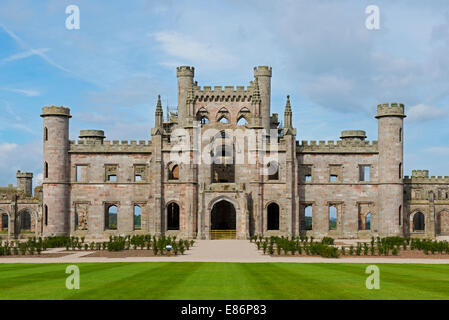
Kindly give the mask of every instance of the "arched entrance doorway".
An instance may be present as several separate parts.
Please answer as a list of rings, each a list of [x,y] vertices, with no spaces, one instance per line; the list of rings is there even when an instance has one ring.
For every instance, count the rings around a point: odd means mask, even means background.
[[[235,239],[236,235],[236,212],[233,204],[225,200],[222,200],[216,203],[215,203],[211,211],[211,239]]]

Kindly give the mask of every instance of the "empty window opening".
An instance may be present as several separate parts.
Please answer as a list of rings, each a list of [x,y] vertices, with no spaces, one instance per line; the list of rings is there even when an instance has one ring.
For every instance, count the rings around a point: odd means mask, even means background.
[[[118,216],[117,206],[115,205],[109,205],[106,207],[105,216],[105,229],[114,230],[118,229],[117,228],[117,214]]]
[[[75,228],[73,229],[78,230],[79,228],[79,216],[77,212],[75,212],[74,222],[74,226]]]
[[[399,142],[402,142],[403,133],[402,132],[402,128],[400,128],[399,131]]]
[[[87,168],[89,168],[85,165],[77,165],[76,168],[76,181],[79,182],[87,181]]]
[[[337,208],[333,205],[329,207],[329,230],[336,230],[337,228]]]
[[[279,207],[276,203],[272,203],[268,205],[267,210],[267,230],[279,230]]]
[[[279,164],[275,161],[271,161],[267,164],[268,174],[268,180],[278,180],[279,178]]]
[[[2,220],[1,221],[1,225],[2,229],[7,229],[8,227],[8,221],[9,223],[8,215],[6,214],[2,214],[1,216]]]
[[[48,130],[46,126],[44,129],[44,141],[48,141]]]
[[[338,180],[338,175],[330,175],[330,182],[337,182]]]
[[[402,225],[402,207],[400,204],[399,208],[398,217],[398,221],[399,225]]]
[[[146,166],[144,165],[135,165],[134,168],[134,180],[135,182],[144,181],[146,177]]]
[[[179,166],[176,164],[171,164],[169,167],[169,180],[179,180]]]
[[[398,170],[399,168],[399,179],[402,179],[402,163],[400,163],[399,166]]]
[[[220,118],[218,122],[226,124],[229,124],[230,123],[228,119],[227,118],[223,116],[223,117]]]
[[[141,207],[138,205],[134,205],[134,215],[133,213],[134,220],[133,218],[134,224],[134,230],[140,230],[141,228]]]
[[[167,207],[167,230],[179,230],[180,225],[179,206],[178,204],[174,203],[170,203]]]
[[[105,167],[105,171],[106,181],[111,182],[116,182],[117,180],[118,165],[106,165]]]
[[[360,181],[365,182],[369,182],[370,180],[370,165],[360,165],[359,169],[360,171]]]
[[[203,124],[208,124],[210,123],[209,119],[205,116],[203,116],[202,118],[201,116],[200,123]]]
[[[413,217],[413,231],[416,232],[424,232],[425,228],[425,217],[423,213],[419,212],[417,212]]]
[[[309,205],[305,207],[305,230],[312,230],[312,218],[313,210],[311,205]]]
[[[31,231],[31,217],[30,213],[26,210],[21,213],[20,222],[21,230],[26,231]]]
[[[237,123],[237,125],[241,126],[245,125],[249,124],[248,123],[245,117],[241,116],[243,117],[240,117]]]
[[[48,207],[46,204],[44,207],[44,222],[47,227],[48,224]]]

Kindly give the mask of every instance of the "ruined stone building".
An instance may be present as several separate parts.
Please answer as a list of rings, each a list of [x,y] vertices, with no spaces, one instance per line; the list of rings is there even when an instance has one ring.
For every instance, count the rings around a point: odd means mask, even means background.
[[[270,114],[272,68],[264,66],[254,67],[254,79],[248,86],[200,87],[194,79],[194,67],[177,67],[178,91],[178,107],[165,118],[160,100],[156,106],[154,127],[151,131],[151,141],[107,141],[102,130],[82,130],[77,141],[69,140],[70,109],[63,107],[43,107],[42,112],[43,121],[44,171],[42,216],[42,231],[44,235],[76,235],[99,238],[111,235],[142,234],[162,234],[205,239],[227,237],[243,239],[255,234],[294,236],[304,234],[320,237],[325,236],[355,238],[401,235],[433,237],[449,233],[449,177],[429,177],[427,171],[413,171],[412,177],[403,177],[404,104],[394,103],[377,105],[378,141],[368,141],[363,130],[345,130],[338,141],[298,141],[292,123],[292,107],[287,96],[282,126],[278,114]],[[208,156],[214,161],[205,161]]]
[[[42,214],[42,186],[39,186],[34,189],[34,197],[33,194],[32,181],[33,177],[33,173],[22,172],[18,171],[16,175],[17,179],[17,186],[0,187],[0,239],[25,238],[29,236],[37,236],[43,233],[41,220]]]

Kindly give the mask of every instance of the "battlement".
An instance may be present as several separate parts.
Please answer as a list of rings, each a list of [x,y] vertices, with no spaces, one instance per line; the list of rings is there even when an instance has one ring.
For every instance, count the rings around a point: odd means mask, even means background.
[[[111,141],[109,140],[105,140],[102,142],[99,140],[93,142],[87,143],[83,140],[70,140],[69,153],[152,153],[152,144],[151,140],[138,140],[140,141],[132,140],[121,140],[123,141],[115,140]]]
[[[202,87],[198,86],[194,86],[195,98],[199,101],[224,101],[222,100],[231,101],[250,101],[252,96],[253,88],[253,82],[248,87],[242,86],[225,86],[224,88],[221,86],[214,86],[212,90],[212,86],[206,86]]]
[[[351,140],[340,140],[336,141],[332,140],[326,141],[322,140],[317,142],[316,140],[308,141],[303,140],[300,144],[297,140],[297,151],[301,153],[363,153],[378,153],[378,141]]]
[[[59,107],[55,106],[45,106],[42,108],[42,112],[41,117],[52,116],[65,116],[71,118],[70,111],[70,109],[66,107],[60,106]]]
[[[387,116],[392,117],[390,116],[402,117],[402,118],[406,117],[405,113],[404,112],[404,104],[400,103],[394,103],[388,104],[390,103],[385,103],[383,104],[379,104],[377,107],[377,113],[376,118],[386,117]]]
[[[16,174],[16,178],[25,178],[32,179],[33,177],[33,173],[27,172],[21,172],[19,169]]]
[[[266,76],[271,77],[272,75],[272,68],[267,66],[256,66],[258,67],[254,67],[254,76],[257,77],[262,76]]]
[[[194,67],[188,66],[180,66],[176,68],[177,72],[177,77],[194,77]]]
[[[411,175],[413,176],[404,176],[404,183],[409,184],[449,184],[449,176],[433,176],[427,177],[415,176]]]

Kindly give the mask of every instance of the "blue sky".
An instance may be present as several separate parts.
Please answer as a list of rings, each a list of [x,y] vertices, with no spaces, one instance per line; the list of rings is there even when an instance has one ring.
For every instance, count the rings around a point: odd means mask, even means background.
[[[290,94],[298,140],[337,140],[344,129],[365,129],[370,140],[377,140],[376,104],[386,102],[401,102],[406,105],[404,174],[411,174],[412,169],[430,169],[432,175],[448,175],[449,139],[449,3],[443,0],[425,1],[300,1],[155,1],[133,0],[124,1],[2,0],[0,4],[0,186],[15,182],[15,170],[32,171],[36,177],[42,172],[42,124],[39,115],[43,105],[64,105],[70,107],[73,115],[70,131],[71,139],[77,139],[80,129],[104,129],[108,139],[149,139],[158,93],[162,96],[163,103],[174,106],[177,100],[175,67],[179,65],[194,65],[199,85],[248,85],[255,65],[269,65],[273,67],[272,90],[272,112],[283,113],[286,95]],[[365,7],[373,4],[380,8],[380,30],[367,30]],[[80,9],[80,30],[66,30],[67,5],[77,5]]]

